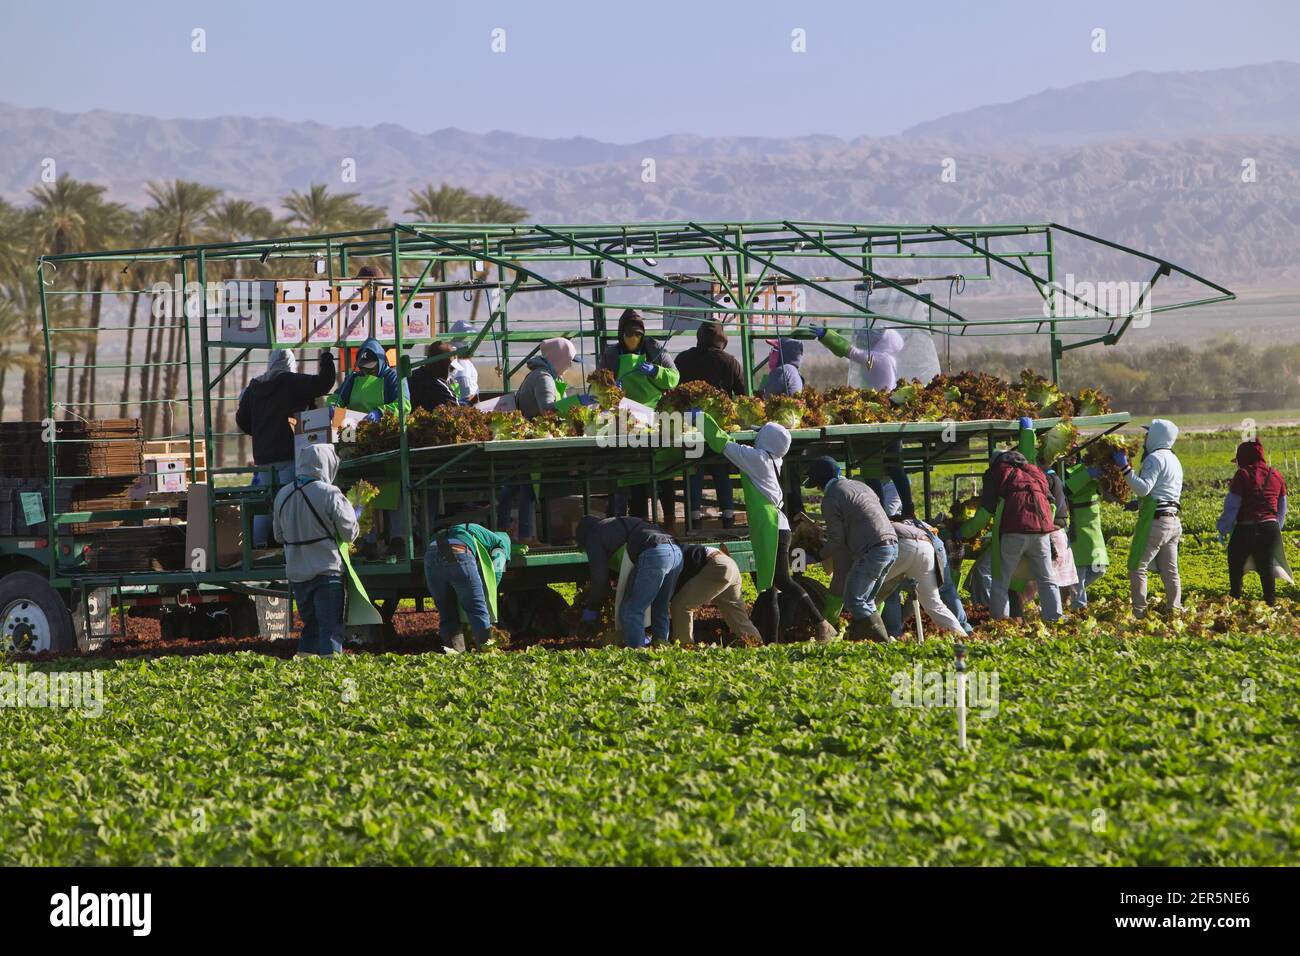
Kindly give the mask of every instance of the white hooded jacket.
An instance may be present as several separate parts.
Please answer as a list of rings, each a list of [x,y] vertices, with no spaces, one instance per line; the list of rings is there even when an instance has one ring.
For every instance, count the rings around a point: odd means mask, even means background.
[[[287,576],[291,582],[305,582],[322,575],[341,575],[343,567],[337,541],[351,542],[357,538],[358,525],[353,507],[334,484],[339,462],[334,446],[326,444],[312,444],[299,448],[296,453],[296,479],[279,491],[273,505],[273,528],[276,539],[284,543]]]
[[[1154,419],[1148,429],[1145,445],[1145,456],[1142,461],[1140,471],[1135,473],[1131,467],[1124,472],[1124,476],[1133,492],[1140,497],[1152,496],[1160,504],[1180,501],[1183,482],[1183,470],[1179,460],[1171,449],[1178,436],[1178,427],[1170,420]]]
[[[761,427],[756,436],[753,447],[729,441],[722,453],[748,477],[758,491],[771,501],[778,509],[778,530],[790,530],[789,522],[782,508],[784,501],[779,475],[784,455],[790,450],[791,438],[789,431],[781,424],[769,422]]]

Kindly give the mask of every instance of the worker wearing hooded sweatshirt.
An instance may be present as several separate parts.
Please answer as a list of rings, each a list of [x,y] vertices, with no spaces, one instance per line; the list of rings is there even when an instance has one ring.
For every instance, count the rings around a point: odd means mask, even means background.
[[[336,393],[330,398],[330,402],[348,409],[368,413],[365,420],[377,423],[384,414],[397,415],[400,401],[407,416],[412,411],[408,383],[399,380],[398,372],[389,363],[384,349],[377,339],[369,338],[358,349],[355,368],[347,374]],[[404,516],[398,509],[400,502],[400,482],[394,478],[379,483],[379,495],[372,501],[373,507],[382,511],[388,531],[388,549],[391,554],[401,554],[405,548]]]
[[[803,343],[793,338],[780,338],[767,341],[771,348],[768,358],[768,372],[760,388],[761,394],[765,396],[797,396],[805,389],[800,367],[804,353]],[[788,517],[796,517],[803,511],[802,484],[798,468],[791,462],[786,467],[783,509]]]
[[[661,344],[646,336],[645,322],[635,310],[627,309],[621,315],[618,325],[618,341],[607,345],[603,351],[598,367],[611,372],[628,399],[652,408],[656,406],[663,392],[678,385],[680,377],[671,358]],[[644,520],[651,517],[649,503],[650,485],[630,485],[623,491],[615,491],[611,511],[617,515],[629,513]],[[674,482],[671,478],[656,482],[665,527],[670,531],[675,527],[676,509]],[[656,457],[656,470],[664,457]]]
[[[852,618],[847,639],[888,642],[889,635],[877,607],[877,598],[889,572],[899,555],[899,536],[874,491],[861,482],[842,477],[838,463],[828,455],[813,460],[809,467],[806,486],[823,488],[822,513],[826,528],[826,542],[820,556],[832,561],[831,610],[837,615],[839,605],[848,607]]]
[[[990,610],[994,619],[1006,619],[1010,613],[1010,592],[1012,579],[1023,558],[1037,583],[1043,619],[1052,623],[1061,617],[1061,601],[1052,562],[1050,537],[1055,529],[1054,518],[1055,511],[1045,473],[1029,459],[1035,454],[1032,419],[1023,416],[1019,421],[1020,448],[999,453],[984,473],[979,507],[975,515],[962,526],[960,533],[963,540],[974,539],[992,521],[994,525],[991,558]]]
[[[748,525],[754,560],[756,586],[760,595],[767,592],[770,602],[771,632],[764,636],[768,643],[778,643],[781,635],[780,623],[779,592],[789,592],[806,607],[815,623],[818,642],[827,643],[835,638],[838,630],[827,621],[822,611],[792,576],[790,566],[791,526],[782,506],[781,471],[784,457],[792,445],[789,430],[777,423],[768,422],[758,430],[752,447],[735,442],[709,415],[693,408],[692,412],[703,424],[703,432],[709,449],[724,456],[740,470]]]
[[[274,535],[284,544],[286,572],[303,626],[300,638],[299,653],[327,656],[342,652],[347,592],[344,561],[340,549],[348,547],[358,534],[358,511],[334,484],[338,466],[338,454],[330,444],[310,444],[297,449],[295,481],[280,490],[273,504]]]
[[[635,310],[627,309],[621,315],[618,325],[618,342],[608,344],[602,354],[599,367],[611,371],[628,399],[654,408],[663,392],[676,386],[681,378],[672,360],[662,345],[646,336],[645,322]]]
[[[570,339],[559,337],[545,340],[539,345],[538,354],[527,360],[528,373],[515,394],[516,408],[527,419],[532,419],[548,411],[556,409],[565,399],[566,384],[562,376],[571,367],[576,354],[576,346]],[[498,503],[497,525],[510,528],[514,503],[518,500],[517,540],[522,544],[533,548],[541,543],[534,537],[534,513],[535,491],[531,480],[510,483],[503,487]],[[596,404],[595,396],[581,395],[576,398],[584,404]]]
[[[645,629],[646,608],[651,610],[651,633],[655,641],[666,642],[670,637],[671,601],[682,566],[682,551],[674,539],[653,525],[634,517],[614,517],[602,519],[587,514],[578,522],[575,533],[577,544],[588,554],[590,583],[584,595],[582,621],[584,625],[594,625],[608,596],[610,559],[622,548],[633,567],[619,610],[619,624],[625,646],[636,649],[648,646]]]
[[[898,358],[905,345],[902,335],[894,329],[869,329],[862,333],[865,337],[866,348],[853,345],[837,331],[825,326],[812,326],[813,333],[836,357],[845,358],[863,368],[867,387],[890,393],[899,385]],[[910,482],[902,465],[902,440],[895,440],[884,447],[886,462],[871,461],[863,463],[863,479],[883,499],[882,475],[887,475],[893,483],[902,503],[904,517],[912,518],[915,514]]]
[[[479,392],[478,371],[471,357],[458,355],[451,362],[450,382],[460,404],[467,405],[477,403]],[[466,320],[461,319],[453,323],[450,328],[450,344],[459,351],[467,348],[472,344],[471,337],[477,336],[478,330],[473,324]]]
[[[732,398],[748,394],[742,368],[738,360],[727,352],[728,340],[720,325],[704,321],[696,331],[696,346],[679,353],[676,361],[682,384],[699,381],[717,388]],[[708,474],[715,488],[723,528],[734,527],[734,492],[729,464],[696,467],[688,479],[689,505],[694,523],[698,524],[702,519],[704,476]]]
[[[430,411],[440,406],[460,404],[450,378],[452,356],[455,350],[448,342],[433,342],[426,349],[426,361],[414,369],[408,380],[407,384],[413,406]]]
[[[328,394],[334,388],[336,372],[333,354],[328,348],[318,352],[318,365],[316,374],[297,373],[295,354],[289,350],[275,350],[271,354],[265,371],[253,379],[241,394],[236,414],[236,423],[240,430],[252,437],[253,462],[270,472],[268,476],[260,470],[255,474],[254,485],[270,484],[273,492],[293,479],[295,454],[293,429],[289,423],[290,418],[312,407],[315,399]],[[254,547],[264,547],[273,522],[269,515],[256,515],[253,519]]]
[[[1236,453],[1237,470],[1229,485],[1222,512],[1216,524],[1221,540],[1227,540],[1228,567],[1231,597],[1241,598],[1246,564],[1252,559],[1260,580],[1264,601],[1270,605],[1275,604],[1275,577],[1278,572],[1290,577],[1281,536],[1287,509],[1287,496],[1285,483],[1281,473],[1267,464],[1262,445],[1257,439],[1239,444]]]
[[[946,573],[945,562],[936,549],[930,533],[912,520],[900,520],[892,522],[897,536],[897,557],[888,570],[880,587],[880,593],[889,594],[895,591],[906,581],[914,582],[918,601],[934,625],[941,630],[957,634],[970,633],[941,597],[940,589]]]
[[[1123,451],[1115,451],[1112,457],[1130,487],[1140,500],[1138,517],[1128,561],[1131,601],[1135,616],[1141,618],[1147,611],[1147,569],[1154,560],[1164,586],[1168,608],[1181,611],[1181,586],[1178,564],[1178,548],[1181,537],[1180,504],[1183,481],[1182,465],[1172,449],[1178,434],[1178,427],[1170,420],[1154,419],[1146,430],[1141,471],[1135,473]]]
[[[466,650],[461,619],[462,613],[470,627],[474,648],[479,651],[491,650],[497,646],[491,630],[497,620],[497,594],[499,581],[505,571],[511,548],[510,536],[472,523],[460,523],[447,528],[432,540],[425,554],[424,569],[426,584],[439,614],[439,630],[444,649],[450,653],[460,653]]]

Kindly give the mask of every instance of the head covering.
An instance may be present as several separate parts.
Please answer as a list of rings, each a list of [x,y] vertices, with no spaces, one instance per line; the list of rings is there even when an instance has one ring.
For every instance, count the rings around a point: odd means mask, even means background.
[[[1234,481],[1245,481],[1248,487],[1255,489],[1262,489],[1274,470],[1267,464],[1262,443],[1257,439],[1240,443],[1236,451],[1236,460],[1238,471]]]
[[[779,364],[800,365],[804,352],[804,346],[801,341],[790,338],[781,338],[776,340],[767,340],[769,345],[772,345],[777,352]]]
[[[698,347],[720,350],[725,350],[729,340],[719,324],[704,321],[698,328],[696,334],[696,339]]]
[[[585,550],[588,541],[598,525],[601,519],[591,515],[585,515],[578,522],[575,529],[575,540],[579,547]]]
[[[433,370],[435,375],[440,378],[446,379],[450,373],[451,365],[451,359],[455,352],[455,347],[447,341],[437,341],[430,344],[426,350],[426,355],[431,361],[427,363]]]
[[[865,336],[866,340],[866,348],[870,350],[895,355],[902,351],[905,345],[905,341],[900,333],[893,329],[875,330],[866,330]]]
[[[570,339],[560,337],[544,340],[539,347],[539,351],[543,358],[550,364],[556,375],[563,375],[572,365],[577,350],[575,345]]]
[[[296,358],[293,352],[289,350],[274,350],[270,357],[265,371],[251,380],[250,384],[266,383],[283,374],[296,372]]]
[[[774,458],[783,458],[790,448],[792,441],[789,431],[778,423],[770,422],[763,425],[756,434],[754,447],[769,454]]]
[[[803,487],[814,488],[823,488],[831,481],[840,475],[840,466],[831,456],[821,456],[814,460],[808,467]]]
[[[363,356],[370,355],[376,358],[378,365],[374,374],[381,375],[388,369],[388,361],[384,348],[376,338],[369,338],[358,348],[357,362],[358,366]]]
[[[295,468],[297,480],[304,483],[313,479],[318,479],[332,484],[336,477],[339,465],[338,455],[333,445],[321,443],[304,445],[298,448],[295,455]]]
[[[1177,438],[1179,431],[1176,425],[1171,421],[1163,419],[1154,419],[1149,426],[1142,426],[1148,431],[1144,447],[1146,452],[1151,452],[1162,449],[1171,449]]]
[[[624,311],[619,318],[618,327],[618,333],[620,338],[629,332],[638,332],[644,336],[646,330],[644,322],[639,313],[634,310],[629,308]]]
[[[478,331],[477,327],[472,323],[464,319],[460,319],[453,323],[450,328],[450,334],[454,337],[450,340],[458,348],[468,343],[469,338],[477,335]]]

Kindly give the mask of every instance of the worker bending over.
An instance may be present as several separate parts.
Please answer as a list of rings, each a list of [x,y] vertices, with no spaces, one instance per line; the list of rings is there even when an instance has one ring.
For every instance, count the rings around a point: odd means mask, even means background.
[[[460,653],[466,650],[461,619],[463,615],[470,627],[474,649],[481,652],[495,649],[498,643],[492,631],[497,619],[497,597],[499,582],[505,571],[511,548],[510,536],[473,523],[460,523],[440,532],[431,542],[424,556],[425,581],[439,615],[439,630],[444,650],[450,653]]]
[[[761,643],[761,636],[751,620],[742,596],[741,573],[734,559],[717,548],[692,544],[682,547],[683,563],[671,604],[672,641],[685,645],[693,643],[693,611],[710,603],[715,606],[733,635],[738,638],[748,638]]]
[[[614,517],[602,519],[587,514],[578,522],[575,535],[578,546],[586,552],[589,560],[590,583],[584,596],[583,625],[594,625],[608,596],[611,559],[621,547],[633,567],[619,611],[619,624],[625,647],[642,648],[650,643],[646,636],[645,615],[648,607],[651,612],[651,633],[654,641],[666,642],[670,635],[670,604],[682,566],[682,551],[674,539],[653,525],[634,517]]]

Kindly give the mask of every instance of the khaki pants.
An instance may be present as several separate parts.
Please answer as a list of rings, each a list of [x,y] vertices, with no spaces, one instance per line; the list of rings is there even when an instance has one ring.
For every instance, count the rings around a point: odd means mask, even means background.
[[[1172,609],[1181,610],[1181,587],[1178,563],[1178,548],[1181,535],[1181,522],[1177,516],[1153,519],[1145,548],[1141,554],[1137,569],[1129,573],[1132,608],[1136,617],[1142,617],[1147,609],[1147,568],[1154,561],[1164,586],[1167,604]]]
[[[711,603],[718,609],[729,629],[736,635],[747,634],[757,639],[759,635],[751,621],[742,597],[740,572],[734,560],[720,551],[712,553],[700,571],[683,585],[671,601],[671,632],[673,641],[685,644],[693,643],[693,610]]]

